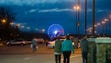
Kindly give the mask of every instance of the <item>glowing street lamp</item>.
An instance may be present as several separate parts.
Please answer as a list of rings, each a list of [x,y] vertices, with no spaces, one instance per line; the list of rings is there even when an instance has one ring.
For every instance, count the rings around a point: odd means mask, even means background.
[[[105,17],[104,21],[107,22],[110,20],[106,18]]]
[[[107,22],[103,21],[100,23],[104,24]]]
[[[79,3],[73,7],[74,11],[78,12],[76,14],[76,19],[77,19],[76,23],[77,29],[76,29],[79,35],[79,31],[80,21],[80,9],[81,11],[80,3]]]
[[[94,25],[94,27],[97,27],[99,25]]]
[[[2,19],[1,21],[3,24],[6,23],[6,19]]]
[[[45,29],[42,29],[43,34],[45,31]]]
[[[101,23],[98,23],[93,26],[96,27],[97,27],[101,25]]]
[[[81,9],[80,5],[75,5],[74,8],[75,11],[80,11]]]

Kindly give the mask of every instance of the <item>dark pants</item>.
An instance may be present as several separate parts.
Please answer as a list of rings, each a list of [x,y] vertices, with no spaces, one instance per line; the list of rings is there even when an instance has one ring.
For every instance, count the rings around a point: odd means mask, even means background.
[[[36,50],[36,45],[33,45],[32,47],[32,51],[35,52]]]
[[[57,63],[61,63],[61,55],[55,55],[55,62]]]
[[[63,54],[64,59],[63,63],[70,63],[70,59],[71,51],[64,51]]]
[[[89,53],[85,52],[82,52],[82,57],[83,63],[87,63],[87,54]]]

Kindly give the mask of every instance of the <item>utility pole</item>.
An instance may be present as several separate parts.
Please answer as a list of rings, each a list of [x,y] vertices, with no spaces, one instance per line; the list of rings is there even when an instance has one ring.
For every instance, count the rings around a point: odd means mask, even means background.
[[[85,35],[87,35],[87,0],[85,0]]]
[[[77,11],[78,18],[77,16],[77,21],[78,33],[78,37],[80,34],[80,27],[79,29],[80,25],[80,9]],[[78,6],[80,7],[80,0],[78,0]]]
[[[94,37],[95,33],[95,26],[94,28],[95,22],[95,0],[92,0],[92,34]]]

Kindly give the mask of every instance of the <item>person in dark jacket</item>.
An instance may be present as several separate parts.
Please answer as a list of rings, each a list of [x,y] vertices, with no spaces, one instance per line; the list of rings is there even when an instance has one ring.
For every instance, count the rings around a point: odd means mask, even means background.
[[[72,51],[74,54],[74,49],[72,43],[71,39],[70,41],[70,36],[68,36],[70,35],[66,36],[66,41],[65,39],[62,43],[62,48],[63,56],[64,58],[63,63],[70,63],[70,56]]]
[[[58,36],[55,42],[54,52],[55,56],[55,62],[57,63],[61,63],[61,50],[62,44],[62,40],[60,40],[60,36],[59,38]]]
[[[83,38],[80,43],[80,45],[82,52],[82,57],[83,63],[87,63],[87,59],[88,51],[88,43],[87,36],[83,37]]]
[[[32,51],[35,52],[36,50],[36,39],[35,38],[31,41],[32,43],[31,42]]]

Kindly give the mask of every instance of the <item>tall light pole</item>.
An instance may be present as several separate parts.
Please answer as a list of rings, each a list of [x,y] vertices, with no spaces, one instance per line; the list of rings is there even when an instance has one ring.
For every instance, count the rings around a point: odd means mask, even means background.
[[[95,0],[92,0],[92,34],[94,37],[95,33],[95,26],[94,28],[95,22]]]
[[[76,21],[77,29],[77,33],[79,37],[79,33],[80,29],[79,31],[80,23],[80,11],[81,9],[80,4],[80,0],[78,0],[77,4],[74,6],[74,10],[75,10],[77,14],[76,13],[77,23]]]
[[[76,0],[78,1],[76,5],[75,4],[74,9],[76,12],[76,16],[77,22],[76,20],[77,32],[77,44],[76,45],[78,49],[79,38],[80,32],[79,34],[80,30],[79,31],[80,23],[80,11],[81,9],[80,4],[80,0]]]
[[[87,0],[85,0],[85,35],[87,35]]]
[[[80,29],[79,31],[80,23],[80,0],[78,0],[78,4],[79,8],[77,14],[78,14],[77,21],[78,33],[78,37],[79,35],[79,33]]]
[[[77,28],[77,32],[79,35],[79,29],[80,23],[79,18],[80,16],[79,15],[80,9],[81,11],[80,5],[76,4],[74,7],[74,9],[76,12],[76,20],[77,18],[76,24]]]

